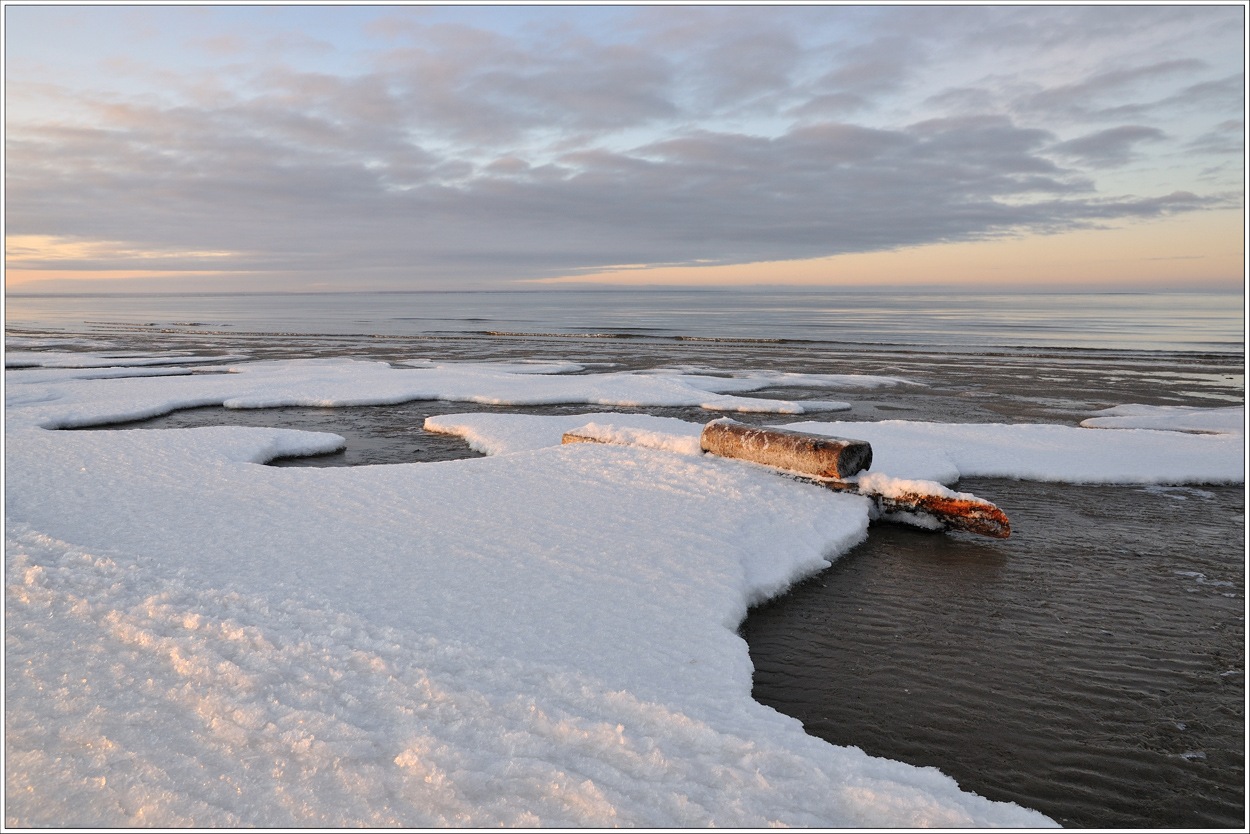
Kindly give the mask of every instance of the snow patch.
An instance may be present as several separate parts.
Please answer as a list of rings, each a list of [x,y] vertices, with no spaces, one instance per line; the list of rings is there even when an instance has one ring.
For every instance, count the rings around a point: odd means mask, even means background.
[[[157,355],[135,352],[102,355],[81,352],[5,350],[5,368],[78,368],[131,367],[245,360],[245,355],[238,354],[220,355],[171,355],[164,353]]]
[[[1097,416],[1082,421],[1081,426],[1092,428],[1123,429],[1157,429],[1175,431],[1244,435],[1246,423],[1245,406],[1207,408],[1180,406],[1154,406],[1135,404],[1127,404],[1096,411]]]
[[[802,422],[778,426],[787,429],[866,440],[873,446],[873,470],[900,478],[930,480],[950,485],[961,477],[995,477],[1071,483],[1137,484],[1244,483],[1244,436],[1240,434],[1197,434],[1151,429],[1126,429],[1114,432],[1052,424],[950,424],[892,420],[877,422]]]
[[[702,454],[699,437],[693,434],[681,435],[641,428],[591,422],[572,430],[578,436],[591,438],[597,442],[657,449],[688,455],[697,455]]]

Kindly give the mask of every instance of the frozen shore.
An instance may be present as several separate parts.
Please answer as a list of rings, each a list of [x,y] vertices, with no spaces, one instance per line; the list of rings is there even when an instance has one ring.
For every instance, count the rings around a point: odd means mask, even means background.
[[[694,404],[712,410],[803,413],[793,402],[739,396],[779,382],[774,374],[575,374],[564,364],[415,364],[410,368],[336,360],[236,364],[230,373],[174,375],[175,368],[135,368],[142,376],[108,379],[97,367],[20,370],[7,374],[8,824],[13,825],[230,825],[857,826],[1043,826],[1050,822],[1036,812],[970,795],[937,771],[874,758],[811,738],[798,723],[752,701],[750,659],[735,629],[748,607],[827,565],[865,536],[868,515],[863,500],[807,488],[754,467],[690,455],[677,422],[635,415],[634,428],[676,440],[629,448],[557,445],[563,426],[621,415],[451,415],[440,420],[493,456],[476,460],[332,470],[257,467],[273,456],[331,451],[342,443],[336,436],[271,429],[218,428],[160,431],[58,432],[51,428],[133,419],[191,405],[367,404],[421,397],[505,403]],[[1118,428],[999,427],[1017,457],[996,464],[1021,477],[1164,483],[1240,480],[1243,420],[1147,411],[1115,414]],[[890,434],[873,441],[892,475],[952,480],[992,465],[969,457],[967,427],[909,423],[908,458]],[[1090,435],[1102,456],[1075,469],[1038,471],[1062,443]],[[851,376],[845,387],[889,387],[905,380]],[[1183,433],[1194,422],[1222,433]]]

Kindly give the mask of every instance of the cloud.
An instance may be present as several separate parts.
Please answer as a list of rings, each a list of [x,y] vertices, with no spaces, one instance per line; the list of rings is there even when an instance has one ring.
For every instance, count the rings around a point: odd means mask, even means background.
[[[1204,62],[1195,58],[1162,61],[1100,72],[1079,82],[1051,87],[1037,92],[1018,102],[1018,106],[1027,111],[1070,118],[1087,117],[1106,108],[1107,97],[1146,94],[1155,90],[1160,82],[1188,75],[1207,66]],[[1126,105],[1121,105],[1116,109],[1123,113]],[[1140,108],[1140,104],[1135,102],[1131,107]]]
[[[491,29],[438,14],[387,15],[368,24],[358,71],[311,71],[259,50],[277,37],[261,30],[239,40],[214,30],[200,40],[232,50],[229,62],[203,69],[142,70],[140,53],[124,78],[16,82],[20,112],[11,112],[6,141],[8,232],[79,243],[74,269],[111,268],[142,260],[168,269],[211,269],[261,274],[366,276],[383,284],[536,278],[625,264],[750,262],[826,256],[1066,229],[1229,205],[1227,191],[1186,180],[1149,188],[1144,197],[1101,193],[1100,173],[1169,143],[1216,154],[1231,145],[1233,130],[1211,131],[1228,113],[1188,130],[1161,129],[1154,120],[1103,129],[1110,107],[1149,106],[1155,118],[1198,108],[1210,114],[1235,79],[1199,57],[1119,60],[1065,82],[972,73],[950,85],[934,73],[991,29],[1023,42],[1059,49],[1083,19],[1103,26],[1115,15],[992,13],[988,29],[969,31],[979,10],[960,9],[954,21],[928,10],[790,8],[767,14],[737,7],[641,8],[593,23]],[[24,268],[65,268],[51,247],[41,266],[36,246],[22,256]],[[1058,114],[1078,125],[1077,138],[1058,141],[1051,125]],[[286,41],[322,49],[325,41],[291,35]],[[128,84],[157,78],[155,90],[132,90]]]
[[[389,50],[381,56],[376,82],[385,88],[407,129],[426,136],[484,146],[499,146],[524,141],[528,136],[564,130],[602,131],[640,125],[676,115],[677,109],[669,97],[671,67],[664,57],[629,44],[603,44],[570,35],[536,46],[460,24],[409,25],[408,29],[421,34],[419,41]]]
[[[775,138],[699,130],[622,152],[599,148],[565,154],[550,164],[535,166],[514,155],[502,155],[481,166],[394,144],[388,131],[293,123],[291,112],[238,105],[214,113],[125,109],[115,114],[128,129],[59,131],[17,141],[9,150],[18,174],[9,183],[12,231],[129,241],[146,250],[238,252],[223,268],[246,270],[384,269],[399,274],[525,278],[623,263],[774,260],[982,238],[1030,228],[1070,228],[1095,220],[1199,208],[1198,197],[1158,204],[1093,202],[1084,175],[1060,168],[1041,154],[1054,137],[1042,130],[1018,127],[1004,117],[951,118],[891,131],[831,122],[800,126]],[[51,144],[61,152],[36,166],[33,159]],[[182,265],[192,269],[199,260],[184,255]]]
[[[1125,164],[1132,158],[1134,146],[1141,142],[1162,140],[1166,136],[1160,129],[1143,126],[1128,125],[1099,131],[1053,145],[1050,151],[1059,155],[1078,159],[1087,164],[1097,167],[1111,167]]]
[[[1243,118],[1226,120],[1218,124],[1212,129],[1193,139],[1187,146],[1188,152],[1231,157],[1244,157],[1245,147],[1246,126]]]

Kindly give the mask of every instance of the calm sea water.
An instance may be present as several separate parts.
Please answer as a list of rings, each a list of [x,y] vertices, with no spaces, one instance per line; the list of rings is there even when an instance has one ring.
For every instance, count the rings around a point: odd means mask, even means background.
[[[838,344],[892,344],[949,349],[998,346],[1217,351],[1241,350],[1244,344],[1244,296],[1224,293],[977,294],[933,291],[898,293],[833,290],[558,290],[478,292],[403,292],[399,293],[7,296],[6,326],[104,332],[144,327],[212,331],[344,335],[538,334],[572,336],[777,340],[797,340]]]
[[[830,569],[751,613],[740,629],[752,650],[756,699],[800,719],[811,734],[879,756],[942,769],[970,791],[1036,808],[1070,827],[1129,828],[1245,827],[1245,486],[1085,486],[982,479],[957,485],[997,503],[1012,518],[1012,538],[996,540],[881,525]],[[1244,298],[1233,294],[908,294],[788,291],[603,291],[156,296],[8,297],[5,329],[28,347],[242,353],[260,358],[349,355],[382,359],[562,359],[623,369],[671,366],[899,375],[925,384],[878,392],[801,389],[768,391],[770,397],[852,400],[844,419],[1076,423],[1098,409],[1119,404],[1218,406],[1244,402]],[[173,428],[231,423],[336,432],[348,439],[346,452],[282,465],[370,465],[470,457],[465,444],[420,430],[429,414],[490,410],[560,413],[587,411],[580,405],[522,408],[446,402],[414,402],[382,407],[183,410],[126,428]],[[646,409],[651,413],[702,423],[714,415],[698,409]],[[777,422],[775,415],[734,415],[748,421]]]

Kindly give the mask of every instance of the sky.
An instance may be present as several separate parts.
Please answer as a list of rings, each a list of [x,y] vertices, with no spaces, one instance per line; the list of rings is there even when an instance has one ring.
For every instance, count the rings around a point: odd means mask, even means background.
[[[12,292],[478,289],[585,285],[776,285],[1243,289],[1245,278],[1245,5],[1214,5],[420,6],[68,6],[10,4],[5,7],[5,285]]]

